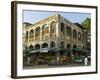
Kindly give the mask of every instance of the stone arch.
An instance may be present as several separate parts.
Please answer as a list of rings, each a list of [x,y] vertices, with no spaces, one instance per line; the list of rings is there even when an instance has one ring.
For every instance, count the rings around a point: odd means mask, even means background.
[[[43,35],[47,33],[49,33],[49,28],[47,24],[44,24],[42,28],[42,31]]]
[[[73,31],[73,38],[75,38],[76,40],[77,36],[77,32],[74,28]]]
[[[29,50],[33,50],[33,45],[29,45]]]
[[[34,34],[34,30],[32,30],[34,29],[30,30],[29,34],[29,38],[33,38]]]
[[[61,32],[65,33],[64,32],[65,28],[65,25],[62,21],[61,24]]]
[[[49,36],[49,28],[47,24],[44,24],[42,28],[42,37],[43,39],[47,39]]]
[[[78,40],[81,40],[81,32],[78,32]]]
[[[52,21],[50,27],[50,33],[54,33],[56,29],[56,22],[54,21]]]
[[[55,46],[55,42],[53,40],[50,44],[50,48],[54,48]]]
[[[56,22],[54,21],[52,21],[50,27],[50,37],[56,37]]]
[[[30,32],[26,31],[25,39],[28,40],[28,37],[29,33]]]
[[[73,48],[77,48],[77,45],[73,45]]]
[[[36,44],[35,47],[36,50],[39,50],[40,49],[40,45],[38,44]]]
[[[35,30],[35,37],[39,37],[40,35],[40,27],[37,27]]]
[[[60,48],[65,48],[65,44],[63,40],[60,44]]]
[[[72,34],[71,27],[70,26],[66,26],[66,34],[67,36],[71,36],[72,35],[71,32]]]
[[[42,46],[42,48],[48,48],[48,44],[47,43],[43,43]]]
[[[67,49],[71,49],[71,44],[67,44],[66,47]]]

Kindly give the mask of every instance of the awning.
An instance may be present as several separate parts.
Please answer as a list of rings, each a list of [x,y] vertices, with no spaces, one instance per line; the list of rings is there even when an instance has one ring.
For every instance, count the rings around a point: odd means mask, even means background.
[[[72,50],[79,51],[85,53],[89,53],[90,51],[85,49],[75,48]]]
[[[90,50],[82,50],[85,52],[90,52]]]
[[[65,51],[67,49],[63,48],[58,49],[61,51]]]
[[[36,53],[41,51],[39,50],[33,50],[28,53]]]
[[[73,50],[71,49],[62,48],[58,51],[70,52]]]
[[[78,48],[73,48],[73,50],[78,51],[82,51],[82,49]]]
[[[42,48],[40,52],[44,53],[53,52],[57,52],[57,49],[55,48],[43,48],[43,50]]]
[[[48,48],[44,48],[40,50],[40,52],[45,53],[49,52],[48,51]]]

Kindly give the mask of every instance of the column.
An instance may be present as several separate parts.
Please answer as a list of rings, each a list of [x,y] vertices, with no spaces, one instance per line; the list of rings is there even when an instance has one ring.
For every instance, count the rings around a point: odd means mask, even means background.
[[[40,28],[40,40],[42,40],[42,25]]]
[[[27,42],[29,42],[29,32],[31,31],[28,31],[28,37]]]
[[[35,28],[34,30],[34,42],[35,40]]]
[[[48,24],[49,28],[49,40],[51,36],[50,35],[50,31],[51,33],[50,28],[51,23]]]

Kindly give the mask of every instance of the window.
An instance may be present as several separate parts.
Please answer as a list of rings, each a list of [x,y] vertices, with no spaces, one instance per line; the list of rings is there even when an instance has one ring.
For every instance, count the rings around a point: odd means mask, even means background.
[[[82,33],[78,32],[78,40],[81,40],[81,34]]]
[[[42,46],[42,48],[48,48],[48,44],[46,43],[45,42]]]
[[[29,48],[29,50],[33,50],[33,45],[30,45]]]
[[[67,36],[71,36],[71,30],[70,26],[66,26],[66,32]]]
[[[25,41],[28,41],[28,31],[26,32]]]
[[[69,49],[71,48],[71,45],[69,44],[67,44],[66,48]]]
[[[35,37],[39,37],[40,35],[40,27],[37,27],[35,31]]]
[[[77,48],[77,45],[73,45],[73,48]]]
[[[56,22],[54,21],[52,21],[50,27],[50,36],[51,38],[55,38],[56,36]]]
[[[62,42],[61,41],[60,48],[64,48],[64,42]]]
[[[63,22],[61,22],[61,32],[65,33],[64,32],[64,27],[65,27]]]
[[[53,20],[50,27],[50,32],[53,33],[55,32],[56,26],[56,24]]]
[[[43,35],[49,32],[49,28],[47,24],[46,24],[44,25],[43,25],[42,30],[43,32],[42,31]]]
[[[36,50],[39,50],[40,49],[40,45],[38,44],[36,44],[35,47]]]
[[[33,38],[34,34],[34,30],[30,30],[30,34],[29,37],[32,38]]]
[[[73,33],[73,38],[77,38],[77,32],[74,28]]]
[[[53,40],[50,45],[50,48],[54,48],[55,46],[55,42]]]

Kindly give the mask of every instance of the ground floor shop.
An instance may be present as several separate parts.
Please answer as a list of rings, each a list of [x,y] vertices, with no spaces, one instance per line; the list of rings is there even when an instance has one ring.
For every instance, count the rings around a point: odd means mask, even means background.
[[[44,49],[46,50],[36,51],[31,51],[31,53],[29,52],[24,53],[23,60],[23,67],[34,67],[39,66],[37,67],[45,65],[43,66],[45,67],[46,66],[50,67],[48,66],[58,66],[73,65],[74,67],[74,64],[78,64],[78,66],[81,65],[85,65],[85,62],[88,66],[89,64],[90,66],[90,56],[89,59],[87,54],[91,53],[89,52],[91,51],[83,50],[84,51],[77,49],[67,50],[63,49],[57,50],[52,50]],[[85,60],[85,59],[86,57],[87,59],[87,64]]]

